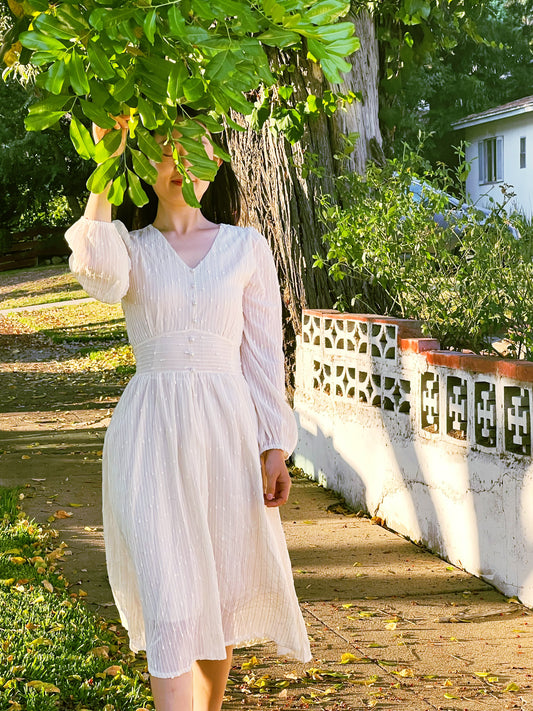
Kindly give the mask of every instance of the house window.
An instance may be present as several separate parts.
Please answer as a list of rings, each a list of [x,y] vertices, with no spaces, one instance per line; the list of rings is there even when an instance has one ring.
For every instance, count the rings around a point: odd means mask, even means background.
[[[479,172],[479,180],[480,184],[497,182],[503,180],[503,137],[499,136],[479,141],[478,146]]]
[[[522,169],[526,168],[526,137],[521,137],[520,140],[520,169]]]

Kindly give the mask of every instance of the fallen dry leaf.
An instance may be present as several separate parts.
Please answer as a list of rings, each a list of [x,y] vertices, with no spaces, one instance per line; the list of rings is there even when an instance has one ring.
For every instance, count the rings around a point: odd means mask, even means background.
[[[350,653],[343,653],[341,657],[341,664],[345,664],[349,663],[354,662],[357,658],[354,654]]]
[[[73,516],[73,512],[68,512],[64,510],[59,510],[54,513],[55,518],[58,519],[65,519]]]
[[[110,666],[104,670],[104,674],[108,675],[109,676],[115,676],[118,674],[122,673],[122,667],[118,665],[113,665],[111,666]]]

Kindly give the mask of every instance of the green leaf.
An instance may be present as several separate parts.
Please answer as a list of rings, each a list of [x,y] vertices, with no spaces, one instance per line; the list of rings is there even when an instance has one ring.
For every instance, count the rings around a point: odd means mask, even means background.
[[[157,122],[153,108],[151,104],[141,96],[139,96],[138,101],[138,111],[145,129],[146,128],[149,130],[153,130],[157,128]]]
[[[210,143],[213,148],[214,155],[220,158],[225,161],[231,161],[231,155],[221,147],[216,144],[209,135],[207,137]]]
[[[206,128],[211,134],[216,133],[221,133],[224,129],[221,123],[209,115],[204,113],[194,116],[193,120]]]
[[[30,115],[27,116],[24,120],[25,126],[28,131],[41,131],[53,125],[59,121],[59,119],[67,113],[66,111],[52,111],[50,112],[46,112]]]
[[[162,150],[161,146],[150,133],[141,127],[138,126],[136,130],[137,141],[139,149],[150,159],[160,163],[162,157]]]
[[[96,76],[103,80],[109,80],[115,77],[115,71],[101,46],[93,40],[90,40],[87,46],[87,51],[90,64]]]
[[[110,117],[106,111],[92,103],[82,99],[80,99],[80,105],[85,116],[102,128],[114,128],[116,121],[114,118]]]
[[[347,3],[342,0],[323,0],[311,6],[306,12],[304,18],[318,24],[332,23],[342,16],[346,15],[349,11],[350,7],[350,3]]]
[[[128,193],[132,201],[138,208],[148,203],[148,198],[140,183],[138,176],[128,168],[127,170],[128,180]]]
[[[178,39],[183,39],[185,35],[186,29],[185,20],[179,8],[179,4],[173,4],[170,8],[168,13],[168,17],[171,34]]]
[[[33,22],[33,27],[43,33],[59,39],[71,40],[72,37],[72,33],[69,28],[65,28],[56,18],[47,13],[42,13],[37,16]]]
[[[206,77],[210,80],[222,81],[228,77],[235,68],[236,62],[235,57],[228,50],[218,52],[209,62],[206,67],[205,72]]]
[[[23,46],[35,51],[49,51],[54,52],[64,51],[66,48],[64,44],[58,40],[47,35],[34,31],[27,31],[21,33],[18,38]]]
[[[36,11],[43,12],[48,9],[49,5],[47,0],[27,0],[27,4],[31,9]]]
[[[185,64],[180,61],[173,64],[169,74],[167,90],[169,99],[174,103],[183,96],[183,84],[189,75]]]
[[[90,133],[86,127],[72,114],[69,131],[72,142],[76,150],[81,157],[85,159],[90,159],[94,157],[95,151],[95,147]]]
[[[75,36],[83,36],[89,28],[89,25],[84,17],[79,12],[76,5],[72,5],[72,6],[65,2],[55,5],[56,9],[56,15],[62,25],[70,30],[71,34],[71,38]]]
[[[146,16],[144,21],[143,26],[144,33],[150,44],[154,44],[154,39],[156,27],[156,21],[157,17],[155,9],[152,9]]]
[[[118,156],[114,158],[110,158],[96,168],[87,180],[87,188],[94,193],[102,193],[112,179],[119,167],[121,158]]]
[[[205,92],[205,87],[203,82],[201,78],[196,77],[192,77],[187,79],[184,83],[183,87],[184,93],[186,100],[190,102],[194,102],[200,100],[204,96]]]
[[[67,66],[66,62],[62,60],[58,60],[46,71],[47,77],[44,86],[49,92],[56,95],[60,94],[68,75]]]
[[[119,148],[122,137],[122,131],[118,129],[114,129],[108,133],[97,143],[94,151],[95,159],[98,163],[102,163],[110,158],[115,151]]]
[[[69,64],[69,72],[70,84],[75,93],[82,96],[88,94],[90,91],[89,84],[83,60],[81,55],[74,52],[71,56]]]
[[[152,184],[156,182],[158,175],[157,169],[149,162],[148,158],[139,151],[131,148],[133,167],[137,175],[147,183]]]
[[[123,173],[114,180],[111,187],[107,197],[108,201],[112,204],[117,206],[122,204],[124,195],[127,185],[126,175]]]
[[[92,12],[89,18],[89,23],[98,30],[114,27],[124,22],[134,16],[138,8],[125,7],[116,9],[98,8]]]
[[[340,73],[343,72],[345,73],[350,71],[353,66],[343,59],[334,55],[330,59],[326,58],[321,59],[320,64],[326,78],[332,83],[341,83],[343,80]]]
[[[70,95],[60,95],[58,96],[51,96],[41,101],[32,104],[29,109],[29,115],[47,113],[51,111],[57,111],[63,108],[68,101],[74,98]]]
[[[299,44],[300,40],[300,35],[295,32],[276,27],[271,27],[270,29],[257,36],[257,39],[268,46],[280,47],[280,48]]]
[[[265,12],[274,22],[278,23],[282,21],[286,15],[286,11],[282,5],[276,2],[276,0],[263,0],[263,8]]]
[[[333,42],[337,40],[346,40],[353,37],[354,33],[354,25],[350,22],[343,22],[330,25],[317,27],[311,27],[301,30],[302,34],[307,37],[311,37],[322,40],[324,42]]]
[[[184,176],[182,187],[182,192],[185,199],[188,204],[194,207],[200,208],[201,206],[195,194],[193,182],[186,176]]]
[[[133,96],[135,88],[135,70],[130,70],[126,75],[115,84],[112,90],[114,99],[122,103],[122,102],[126,102]]]

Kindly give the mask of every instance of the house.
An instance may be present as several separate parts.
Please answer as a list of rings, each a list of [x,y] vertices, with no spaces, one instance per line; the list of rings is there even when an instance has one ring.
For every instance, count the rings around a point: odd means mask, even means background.
[[[489,197],[500,203],[503,199],[501,187],[508,184],[516,195],[506,208],[508,212],[517,211],[533,219],[533,96],[529,96],[466,117],[452,124],[454,130],[462,130],[469,145],[466,150],[466,158],[471,164],[472,168],[467,179],[466,188],[472,201],[481,207],[489,207]]]

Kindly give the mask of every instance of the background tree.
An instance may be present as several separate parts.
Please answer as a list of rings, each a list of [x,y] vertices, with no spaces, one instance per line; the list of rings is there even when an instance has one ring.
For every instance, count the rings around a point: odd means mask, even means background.
[[[407,62],[402,69],[383,77],[381,92],[381,122],[387,150],[391,153],[405,141],[412,145],[418,144],[420,132],[426,134],[423,151],[426,158],[433,164],[440,160],[452,166],[456,159],[452,148],[459,138],[451,129],[451,122],[473,113],[533,94],[533,0],[488,0],[468,9],[468,15],[458,26],[466,30],[448,34],[437,49],[423,40],[418,45],[427,55],[423,61]],[[396,27],[395,41],[391,41],[394,33],[386,16],[381,14],[378,33],[382,40],[382,47],[395,47],[399,55],[406,55],[405,39],[408,27]],[[402,30],[404,41],[400,39]]]
[[[90,166],[74,150],[68,134],[68,126],[58,125],[56,130],[45,133],[26,132],[24,121],[28,105],[34,100],[27,90],[14,80],[7,83],[0,82],[0,190],[2,197],[0,204],[0,224],[5,231],[16,231],[36,225],[49,226],[68,223],[81,215],[87,177],[91,171]]]

